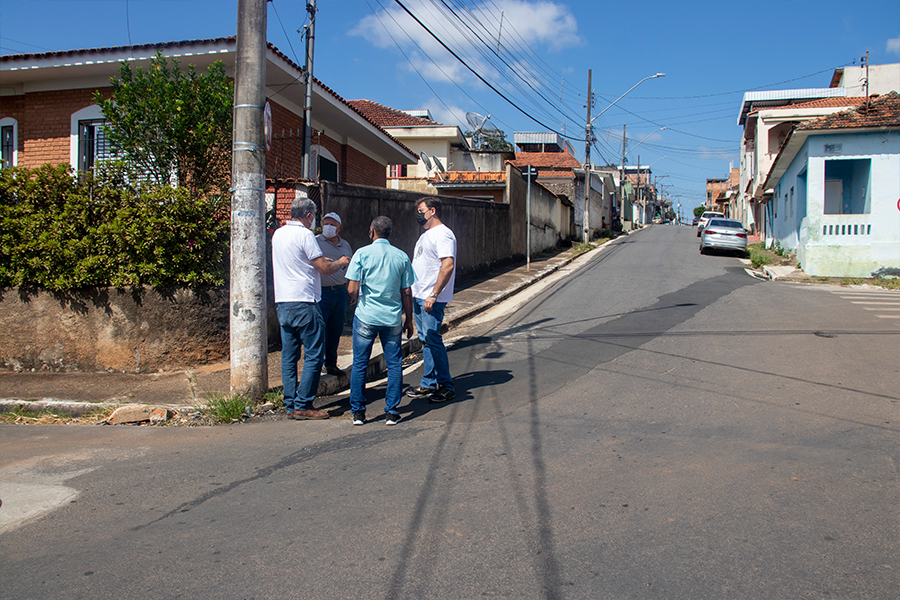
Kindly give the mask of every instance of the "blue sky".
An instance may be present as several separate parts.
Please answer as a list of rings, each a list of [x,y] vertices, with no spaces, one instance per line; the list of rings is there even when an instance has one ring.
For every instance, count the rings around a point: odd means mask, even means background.
[[[577,0],[402,0],[476,71],[523,110],[518,110],[478,79],[390,0],[318,0],[315,76],[347,99],[366,98],[398,109],[429,108],[438,121],[464,126],[467,110],[490,115],[493,123],[507,133],[553,129],[570,136],[578,156],[582,158],[588,69],[592,70],[595,115],[644,77],[663,71],[667,77],[645,81],[594,122],[597,143],[591,153],[594,163],[620,162],[622,127],[626,125],[629,164],[650,164],[671,197],[687,210],[703,202],[706,178],[727,176],[730,161],[737,167],[740,130],[736,121],[743,92],[751,90],[828,87],[834,68],[856,63],[869,51],[871,64],[900,63],[900,0],[762,0],[755,3],[720,1],[681,2],[646,0],[642,3]],[[219,37],[235,34],[237,0],[0,0],[0,53],[11,54]],[[297,31],[306,23],[305,0],[276,0],[268,4],[268,39],[301,65],[303,42]],[[499,39],[502,57],[518,74],[503,66],[503,74],[488,61]],[[469,25],[446,14],[447,5],[470,17]],[[486,41],[473,41],[473,30]]]

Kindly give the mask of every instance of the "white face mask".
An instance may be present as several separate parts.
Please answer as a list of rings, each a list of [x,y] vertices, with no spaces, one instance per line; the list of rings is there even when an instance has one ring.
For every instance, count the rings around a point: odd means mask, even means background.
[[[336,237],[337,233],[337,227],[333,225],[323,225],[322,231],[324,236],[327,238],[332,238]]]
[[[314,230],[316,227],[316,220],[314,216],[313,218],[310,226],[310,230]]]

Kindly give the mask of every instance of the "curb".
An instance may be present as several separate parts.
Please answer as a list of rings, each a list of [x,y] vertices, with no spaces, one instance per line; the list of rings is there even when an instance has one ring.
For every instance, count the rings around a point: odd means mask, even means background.
[[[464,309],[446,318],[442,328],[442,334],[457,327],[463,322],[510,298],[525,289],[544,279],[580,258],[589,256],[608,247],[616,242],[617,237],[589,251],[568,257],[531,275],[513,286],[498,293],[494,296]],[[77,417],[82,416],[96,408],[114,408],[141,404],[128,402],[91,402],[58,400],[46,398],[32,400],[0,398],[0,412],[7,412],[24,408],[36,411],[47,410],[60,412]],[[350,377],[350,366],[342,369],[345,374],[337,376],[323,375],[317,391],[317,396],[328,396],[349,389]],[[380,349],[370,357],[367,375],[373,376],[383,371],[386,367],[386,362]],[[415,337],[402,342],[402,355],[405,357],[422,349],[422,342]],[[178,411],[194,407],[182,404],[170,405],[154,405],[154,407]],[[630,234],[624,234],[618,237],[625,237]],[[349,362],[352,366],[352,355]]]

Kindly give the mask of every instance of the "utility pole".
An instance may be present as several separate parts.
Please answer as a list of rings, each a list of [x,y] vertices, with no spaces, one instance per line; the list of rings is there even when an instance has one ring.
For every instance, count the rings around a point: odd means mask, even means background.
[[[312,132],[311,120],[312,102],[313,78],[314,52],[315,22],[317,9],[315,0],[308,0],[307,7],[310,23],[307,29],[305,67],[306,75],[304,113],[304,130],[302,175],[303,179],[310,179],[311,138]]]
[[[624,213],[626,197],[625,196],[625,184],[624,180],[625,172],[626,138],[626,125],[623,123],[622,150],[622,157],[620,173],[620,189],[621,207],[619,216],[620,222],[624,231]]]
[[[264,122],[266,47],[266,0],[238,0],[236,68],[235,75],[231,217],[230,332],[231,390],[258,399],[268,390],[266,313],[267,309],[265,239],[265,155]]]
[[[590,197],[590,152],[592,137],[591,107],[592,103],[591,78],[591,71],[589,68],[588,75],[587,104],[586,137],[584,177],[584,190],[583,243],[590,243],[590,211],[589,207]]]

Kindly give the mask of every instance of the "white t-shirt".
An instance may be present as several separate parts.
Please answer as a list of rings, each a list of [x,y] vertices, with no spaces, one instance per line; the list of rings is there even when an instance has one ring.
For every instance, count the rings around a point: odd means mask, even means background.
[[[416,244],[412,264],[417,280],[412,286],[412,293],[415,298],[426,300],[432,292],[437,281],[441,265],[441,259],[450,257],[454,258],[454,269],[447,284],[438,296],[436,302],[449,303],[453,297],[456,267],[455,258],[456,258],[457,242],[454,234],[446,225],[442,224],[427,230],[421,235]]]
[[[319,302],[321,298],[321,283],[320,274],[311,261],[323,255],[313,233],[298,221],[288,221],[285,225],[275,231],[272,238],[272,252],[274,283],[275,302]]]

